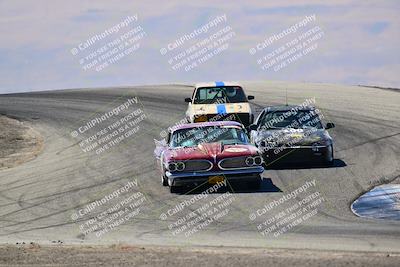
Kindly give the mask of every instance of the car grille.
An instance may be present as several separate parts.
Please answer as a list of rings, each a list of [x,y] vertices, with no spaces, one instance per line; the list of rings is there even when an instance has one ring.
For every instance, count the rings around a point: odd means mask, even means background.
[[[222,159],[218,164],[221,169],[234,169],[238,168],[249,167],[245,162],[245,159],[248,157],[236,157],[234,158],[230,158]]]
[[[212,168],[212,164],[210,161],[206,160],[190,160],[185,162],[185,171],[206,171]]]
[[[249,114],[247,113],[232,113],[228,114],[223,114],[225,115],[218,114],[210,115],[212,114],[207,115],[208,119],[208,121],[221,121],[225,120],[236,121],[245,125],[249,124]]]

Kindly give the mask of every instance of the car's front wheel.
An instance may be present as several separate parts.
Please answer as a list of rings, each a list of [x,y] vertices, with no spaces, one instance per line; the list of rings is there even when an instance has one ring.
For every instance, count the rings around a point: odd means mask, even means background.
[[[177,186],[170,186],[169,189],[170,189],[170,193],[180,193],[182,189],[181,187]]]
[[[168,181],[164,174],[161,174],[161,181],[163,186],[168,186]]]
[[[334,164],[334,156],[333,145],[331,144],[328,148],[328,149],[325,155],[325,159],[324,160],[326,165],[329,166],[333,166]]]

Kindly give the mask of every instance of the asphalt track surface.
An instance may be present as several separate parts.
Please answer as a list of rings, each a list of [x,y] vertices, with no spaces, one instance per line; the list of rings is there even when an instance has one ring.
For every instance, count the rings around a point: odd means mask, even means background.
[[[191,96],[192,87],[183,85],[143,86],[126,88],[82,89],[0,95],[0,113],[23,120],[41,133],[45,142],[43,151],[36,159],[15,167],[0,172],[0,243],[9,243],[34,241],[43,243],[62,242],[66,244],[110,244],[117,243],[159,245],[198,246],[220,246],[282,248],[299,248],[340,250],[400,252],[400,222],[359,218],[352,213],[350,207],[352,201],[379,181],[396,179],[400,172],[400,93],[395,91],[353,86],[275,82],[249,82],[244,84],[247,93],[255,95],[252,107],[257,113],[264,105],[285,104],[285,88],[291,104],[298,104],[309,98],[315,97],[317,107],[321,109],[326,119],[335,123],[337,127],[329,131],[335,140],[335,166],[329,168],[309,166],[305,167],[297,166],[268,169],[264,172],[261,188],[256,192],[237,190],[232,193],[234,200],[230,205],[228,214],[187,238],[182,234],[174,236],[168,228],[179,216],[171,216],[164,220],[160,220],[160,215],[185,200],[192,198],[195,194],[183,195],[171,194],[167,188],[161,185],[159,175],[155,168],[153,153],[155,139],[160,139],[160,132],[183,118],[186,106],[183,98]],[[133,96],[137,96],[146,115],[138,133],[114,147],[98,155],[93,152],[84,153],[77,144],[80,139],[71,137],[70,133],[92,118],[117,106]],[[80,233],[79,227],[88,217],[81,218],[75,221],[71,217],[76,211],[92,201],[99,199],[134,179],[138,181],[139,189],[147,198],[139,215],[98,238],[93,233],[85,236]],[[318,213],[280,236],[263,237],[257,230],[257,225],[265,221],[265,217],[257,217],[253,222],[249,218],[249,214],[314,179],[317,185],[308,192],[319,192],[325,200],[318,208]],[[270,217],[295,204],[299,198],[288,201],[270,211]],[[202,201],[198,201],[182,212],[182,215],[203,205]],[[207,201],[219,197],[221,192],[208,196]],[[100,212],[107,207],[100,207],[94,212]]]

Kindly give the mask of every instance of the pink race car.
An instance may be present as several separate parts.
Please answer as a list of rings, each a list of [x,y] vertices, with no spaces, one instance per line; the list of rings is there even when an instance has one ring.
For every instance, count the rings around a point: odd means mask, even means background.
[[[265,169],[262,166],[263,160],[258,149],[250,143],[245,129],[241,123],[230,121],[218,121],[214,122],[193,123],[181,125],[171,129],[167,138],[166,142],[159,142],[156,146],[154,153],[161,172],[161,179],[164,186],[169,186],[171,193],[180,191],[184,186],[199,186],[203,184],[230,183],[243,182],[248,186],[254,188],[258,188],[261,181],[261,175]]]

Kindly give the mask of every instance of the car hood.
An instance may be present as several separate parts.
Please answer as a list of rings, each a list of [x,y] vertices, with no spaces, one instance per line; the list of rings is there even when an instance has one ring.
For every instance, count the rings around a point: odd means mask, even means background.
[[[234,145],[224,145],[218,142],[213,143],[204,143],[194,147],[182,148],[171,148],[166,151],[164,155],[168,161],[173,160],[181,160],[202,159],[206,159],[212,161],[216,161],[225,158],[231,157],[244,156],[257,155],[259,151],[255,146],[251,145],[242,144]]]
[[[331,143],[332,139],[329,134],[325,129],[320,129],[312,128],[300,129],[285,128],[281,129],[262,130],[258,131],[256,137],[254,141],[258,144],[262,141],[264,141],[268,144],[271,143],[275,143],[275,145],[289,144],[294,145],[312,145],[319,142],[326,142]]]

